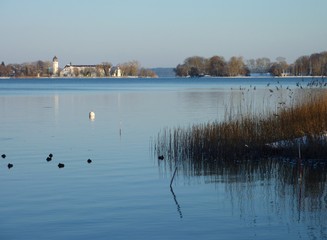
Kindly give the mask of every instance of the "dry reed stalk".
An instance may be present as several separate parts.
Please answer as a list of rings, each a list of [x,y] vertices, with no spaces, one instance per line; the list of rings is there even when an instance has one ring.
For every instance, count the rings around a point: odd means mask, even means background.
[[[165,129],[163,133],[158,135],[158,142],[159,152],[164,152],[169,156],[176,161],[183,159],[209,160],[213,161],[220,160],[251,158],[263,157],[272,154],[283,154],[286,156],[294,155],[296,151],[297,147],[292,147],[279,151],[268,147],[266,143],[271,143],[283,140],[295,143],[295,138],[307,137],[307,142],[303,148],[303,156],[308,157],[317,157],[327,156],[327,150],[323,150],[327,146],[326,140],[322,141],[321,134],[327,130],[327,96],[315,95],[305,102],[301,102],[288,108],[281,109],[278,113],[263,117],[253,116],[249,114],[239,113],[238,118],[234,119],[230,116],[224,117],[230,121],[199,124],[186,128],[177,128],[170,130]]]

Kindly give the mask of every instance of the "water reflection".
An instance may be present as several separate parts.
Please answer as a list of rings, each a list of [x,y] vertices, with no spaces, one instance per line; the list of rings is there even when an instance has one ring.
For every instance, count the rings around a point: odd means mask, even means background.
[[[267,159],[236,161],[207,161],[201,162],[188,159],[182,161],[178,163],[171,159],[166,159],[162,161],[158,160],[158,166],[161,173],[173,176],[174,166],[178,166],[178,174],[175,178],[182,178],[186,184],[192,184],[196,185],[200,183],[209,184],[214,184],[219,190],[223,186],[226,197],[227,195],[234,211],[239,212],[241,218],[247,223],[252,222],[253,224],[258,221],[259,216],[273,223],[274,219],[281,219],[286,222],[291,223],[301,223],[307,225],[309,230],[313,228],[311,233],[317,237],[322,238],[326,237],[327,213],[327,176],[325,164],[315,168],[300,161],[296,162],[285,161],[278,159]],[[173,189],[171,189],[172,195],[180,215],[182,218],[181,207],[177,200]],[[322,236],[317,236],[317,229],[321,232]]]
[[[177,200],[177,197],[173,189],[172,184],[170,187],[170,190],[172,194],[173,198],[177,208],[177,212],[179,213],[180,218],[183,218],[183,216],[180,205]]]

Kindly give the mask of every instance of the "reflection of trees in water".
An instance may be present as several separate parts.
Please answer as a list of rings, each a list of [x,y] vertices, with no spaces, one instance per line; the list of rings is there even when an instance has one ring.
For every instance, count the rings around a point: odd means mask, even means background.
[[[234,210],[239,210],[241,218],[248,223],[251,222],[255,225],[262,211],[266,211],[266,216],[271,216],[272,221],[276,221],[276,217],[282,221],[292,223],[301,222],[305,224],[315,224],[315,226],[307,226],[315,228],[311,231],[317,233],[316,228],[321,228],[321,235],[325,232],[324,228],[327,224],[327,175],[326,168],[315,168],[295,162],[292,163],[277,159],[262,159],[254,161],[224,161],[220,162],[204,161],[201,162],[188,159],[182,160],[178,163],[173,160],[166,159],[158,162],[160,171],[168,172],[172,175],[176,163],[178,167],[177,179],[183,177],[189,184],[195,181],[199,181],[199,176],[202,178],[201,182],[208,184],[224,184],[226,195],[230,200]]]

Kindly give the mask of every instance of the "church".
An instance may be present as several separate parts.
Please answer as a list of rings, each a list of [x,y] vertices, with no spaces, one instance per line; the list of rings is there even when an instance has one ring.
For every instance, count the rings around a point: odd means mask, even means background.
[[[119,67],[109,67],[107,75],[106,73],[103,65],[79,65],[67,64],[60,72],[58,58],[54,55],[53,62],[53,76],[68,77],[121,77],[122,75],[121,71]]]

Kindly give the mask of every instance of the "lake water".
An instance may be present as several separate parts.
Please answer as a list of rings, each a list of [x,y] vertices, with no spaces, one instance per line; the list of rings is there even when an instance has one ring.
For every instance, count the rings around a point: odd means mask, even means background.
[[[259,114],[277,110],[279,100],[291,104],[308,93],[307,86],[311,79],[291,78],[284,79],[270,78],[211,78],[189,79],[161,78],[157,79],[0,79],[0,154],[6,154],[6,158],[0,158],[0,239],[198,239],[327,239],[327,170],[321,167],[311,168],[302,167],[303,177],[299,180],[299,168],[291,164],[271,160],[230,165],[202,166],[188,165],[178,170],[171,189],[170,182],[174,168],[165,160],[159,161],[153,150],[153,143],[161,129],[189,126],[193,124],[226,119],[226,115],[235,116],[241,112],[249,111]],[[90,111],[95,111],[95,120],[91,121],[88,116]],[[49,153],[53,154],[52,161],[46,162]],[[64,163],[66,167],[59,169],[58,163]],[[6,168],[8,163],[14,164],[11,169]],[[86,163],[90,157],[93,163]]]

